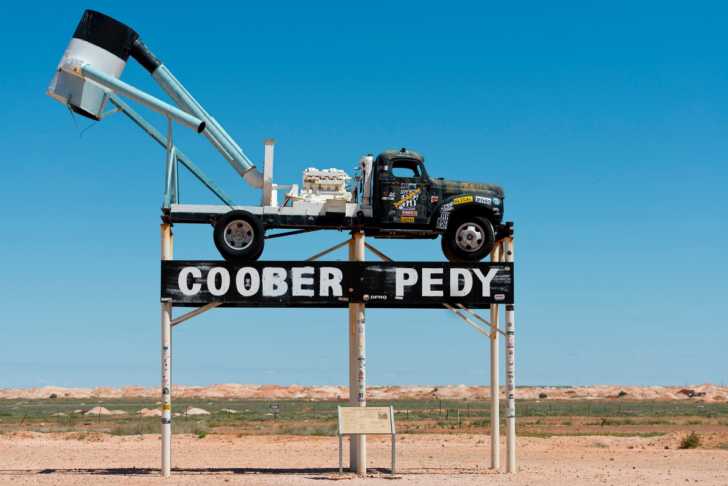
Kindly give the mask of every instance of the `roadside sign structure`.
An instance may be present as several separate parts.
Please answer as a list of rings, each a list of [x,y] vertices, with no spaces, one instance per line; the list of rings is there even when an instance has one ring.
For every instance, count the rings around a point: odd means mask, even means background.
[[[499,469],[499,335],[505,335],[507,472],[516,472],[515,411],[515,345],[513,241],[512,223],[502,224],[503,192],[498,186],[438,180],[439,192],[420,198],[424,184],[435,185],[424,170],[423,157],[404,148],[376,158],[368,154],[360,160],[359,186],[350,192],[346,187],[347,176],[342,170],[304,170],[304,193],[295,185],[273,184],[273,140],[265,142],[264,169],[261,173],[226,130],[212,117],[130,27],[97,11],[86,10],[52,77],[47,93],[75,113],[98,121],[120,111],[165,149],[161,236],[161,395],[162,475],[171,475],[172,403],[171,353],[173,327],[216,307],[348,307],[349,321],[349,405],[366,410],[366,308],[446,308],[490,340],[491,432],[491,467]],[[250,187],[262,190],[261,206],[238,206],[176,146],[173,135],[174,121],[204,136]],[[317,254],[305,261],[258,262],[265,239],[296,235],[321,229],[351,231],[351,238]],[[450,259],[482,259],[492,247],[490,262],[462,264],[438,262],[395,262],[365,240],[365,225],[371,234],[386,237],[429,238],[444,237],[443,253]],[[216,261],[174,261],[173,223],[214,224],[213,239],[225,258],[247,262],[239,265]],[[152,75],[153,80],[174,100],[175,107],[119,79],[130,56]],[[222,205],[180,205],[180,164],[220,200]],[[366,433],[351,435],[350,468],[361,475],[366,473]],[[167,131],[164,135],[120,98],[132,99],[167,118]],[[383,227],[375,227],[374,199],[392,209],[396,219],[380,214]],[[320,258],[348,245],[348,262],[319,262]],[[383,174],[410,167],[416,176],[414,182]],[[374,176],[387,183],[388,193],[374,193]],[[439,206],[437,220],[428,222],[427,210]],[[456,213],[466,221],[448,231]],[[366,249],[382,261],[364,262]],[[277,203],[278,190],[289,189],[282,204]],[[500,329],[500,307],[504,305],[505,329]],[[173,308],[192,308],[183,314],[173,317]],[[489,309],[489,320],[473,309]],[[266,235],[266,227],[285,231]],[[380,175],[372,174],[374,163],[380,168]],[[226,221],[226,215],[239,219]]]
[[[366,409],[366,379],[365,308],[445,308],[490,340],[491,468],[500,470],[500,431],[499,336],[505,336],[506,458],[506,473],[516,472],[515,345],[514,268],[513,232],[511,224],[506,225],[509,231],[497,240],[489,262],[467,263],[433,262],[395,262],[374,246],[366,242],[363,231],[352,231],[351,238],[319,253],[304,261],[259,261],[237,264],[221,261],[173,261],[173,235],[171,222],[161,224],[162,255],[161,272],[162,464],[161,471],[164,476],[171,475],[171,336],[173,327],[216,307],[288,307],[349,308],[349,406]],[[350,434],[350,470],[365,476],[367,460],[366,432],[348,433],[340,429],[339,438]],[[348,245],[349,261],[318,261],[322,257]],[[365,249],[379,258],[380,262],[365,262]],[[173,318],[174,307],[193,309]],[[489,309],[489,319],[484,319],[475,309]],[[501,305],[505,308],[505,327],[500,326]]]
[[[369,154],[360,159],[358,186],[351,191],[346,188],[347,175],[343,171],[308,169],[304,172],[304,192],[295,185],[273,184],[273,140],[265,142],[264,169],[261,173],[226,130],[212,117],[130,27],[100,12],[86,10],[49,84],[48,94],[75,113],[97,121],[120,111],[165,148],[161,236],[161,393],[162,475],[171,475],[172,406],[171,361],[173,327],[216,307],[349,307],[349,399],[351,407],[366,408],[366,308],[446,308],[490,340],[491,364],[491,467],[499,469],[499,335],[505,335],[507,472],[516,472],[515,413],[515,343],[513,255],[513,232],[511,223],[502,224],[503,192],[498,186],[429,179],[421,155],[404,149],[388,152],[375,159]],[[235,206],[232,200],[175,145],[173,134],[174,121],[204,136],[250,187],[262,190],[260,206]],[[351,230],[351,238],[317,254],[303,262],[252,262],[262,255],[264,240],[320,230]],[[465,264],[434,262],[395,262],[365,240],[366,225],[371,234],[385,237],[444,238],[443,252],[449,260],[482,259],[492,249],[490,262]],[[174,261],[172,223],[214,224],[213,240],[226,259],[247,262],[241,266],[217,261]],[[130,56],[152,75],[153,80],[175,101],[173,106],[119,79]],[[184,167],[224,204],[220,205],[180,205],[180,165]],[[350,467],[360,475],[366,474],[366,433],[351,435]],[[167,118],[167,134],[161,133],[119,97],[132,99]],[[318,262],[321,257],[348,245],[348,262]],[[416,177],[402,178],[391,175],[395,168],[412,170]],[[376,216],[374,199],[393,211]],[[419,197],[425,186],[441,188],[427,197]],[[364,262],[367,249],[382,262]],[[499,328],[501,306],[505,306],[505,330]],[[193,308],[182,315],[172,316],[174,307]],[[278,190],[289,189],[282,204],[277,203]],[[491,312],[488,321],[474,310],[486,308]],[[436,221],[431,221],[428,209],[438,209]],[[462,219],[457,227],[450,224],[457,213]],[[288,230],[266,235],[266,228]],[[388,191],[377,194],[373,189],[386,187]],[[375,187],[375,177],[386,183]]]
[[[339,473],[343,472],[343,435],[358,436],[369,434],[372,435],[391,435],[391,474],[396,474],[396,434],[394,408],[392,406],[386,407],[345,407],[339,406],[337,409],[337,433],[339,441]]]

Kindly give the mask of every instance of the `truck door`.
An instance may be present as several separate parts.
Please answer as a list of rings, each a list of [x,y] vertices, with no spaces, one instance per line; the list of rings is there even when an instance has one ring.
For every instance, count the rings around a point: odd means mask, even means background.
[[[409,225],[416,225],[427,224],[430,214],[429,194],[430,190],[429,179],[421,162],[415,159],[401,158],[379,164],[378,180],[379,184],[379,208],[378,215],[382,224],[390,226],[405,227]]]

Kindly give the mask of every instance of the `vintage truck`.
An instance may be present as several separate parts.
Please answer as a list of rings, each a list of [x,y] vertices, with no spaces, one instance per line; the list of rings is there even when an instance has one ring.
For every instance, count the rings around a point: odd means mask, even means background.
[[[209,223],[214,226],[213,237],[216,247],[225,259],[238,262],[257,259],[263,252],[265,239],[323,229],[360,230],[373,238],[432,239],[441,236],[442,252],[452,262],[480,261],[491,252],[498,231],[505,231],[502,225],[504,191],[497,185],[455,181],[429,177],[422,155],[403,148],[384,152],[377,157],[365,156],[360,160],[358,174],[354,177],[351,191],[345,186],[350,177],[338,169],[319,170],[311,168],[305,171],[302,191],[295,184],[286,195],[283,204],[279,205],[274,201],[268,206],[243,206],[230,208],[225,206],[171,205],[167,216],[172,223]],[[273,233],[277,229],[294,231]]]
[[[212,223],[214,244],[225,259],[238,262],[256,260],[261,256],[266,239],[325,229],[359,231],[376,238],[434,239],[441,236],[443,254],[451,261],[478,261],[488,255],[501,231],[507,233],[511,227],[502,224],[504,191],[495,185],[453,181],[429,177],[422,155],[407,149],[386,151],[375,158],[369,154],[361,158],[354,179],[339,169],[305,169],[301,188],[296,184],[284,186],[273,183],[273,142],[266,143],[265,170],[261,173],[219,122],[212,117],[130,27],[100,12],[87,10],[83,15],[57,67],[48,89],[48,94],[74,112],[97,121],[117,112],[122,112],[166,149],[165,186],[162,216],[167,223]],[[172,122],[187,126],[205,137],[251,187],[263,191],[259,206],[237,206],[174,145]],[[181,163],[221,200],[225,205],[179,204],[177,168]],[[177,106],[170,105],[120,80],[129,57],[136,60],[171,98]],[[122,100],[122,94],[165,116],[168,121],[167,137],[163,135]],[[284,200],[279,204],[278,191],[286,188]],[[116,108],[105,110],[109,102]]]

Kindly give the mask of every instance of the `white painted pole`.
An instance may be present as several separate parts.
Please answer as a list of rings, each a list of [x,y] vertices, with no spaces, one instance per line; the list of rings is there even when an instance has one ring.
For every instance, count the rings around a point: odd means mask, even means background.
[[[357,318],[358,308],[357,304],[349,303],[349,327],[348,331],[349,335],[349,402],[352,407],[357,404],[358,383],[357,376],[358,371],[356,358],[357,356],[356,339],[357,333]],[[358,442],[355,435],[349,435],[349,442],[350,458],[349,462],[351,471],[356,471],[358,458],[357,449]],[[349,241],[349,261],[356,261],[355,242],[353,236]]]
[[[499,334],[497,330],[499,323],[499,306],[495,304],[490,306],[490,321],[491,325],[490,344],[490,387],[491,407],[490,422],[491,444],[491,469],[500,469],[500,422],[499,399],[500,394],[499,373]],[[499,241],[493,249],[491,253],[491,262],[497,262],[501,261],[501,244]]]
[[[267,139],[264,143],[264,164],[262,196],[262,206],[277,206],[277,197],[273,198],[273,173],[274,153],[275,141],[272,139]]]
[[[171,426],[172,422],[171,403],[171,336],[172,304],[168,301],[163,301],[161,305],[161,403],[162,410],[161,423],[161,475],[168,478],[171,474],[171,445],[172,433]],[[164,222],[161,226],[161,260],[171,260],[173,256],[173,240],[172,225]]]
[[[352,406],[366,407],[366,351],[365,328],[365,304],[350,304],[350,331],[353,326],[354,336],[352,353],[351,358],[354,364],[354,381],[350,383],[350,389],[354,390]],[[352,435],[353,454],[352,469],[360,476],[366,476],[367,460],[366,435]],[[352,236],[352,242],[350,249],[354,261],[365,261],[365,240],[364,233],[360,231],[353,231]]]
[[[515,392],[515,332],[514,305],[510,304],[505,306],[506,308],[505,318],[506,322],[506,373],[507,407],[506,418],[507,432],[507,473],[513,473],[517,472],[516,448],[516,415]],[[508,237],[504,239],[505,262],[513,262],[513,237]]]

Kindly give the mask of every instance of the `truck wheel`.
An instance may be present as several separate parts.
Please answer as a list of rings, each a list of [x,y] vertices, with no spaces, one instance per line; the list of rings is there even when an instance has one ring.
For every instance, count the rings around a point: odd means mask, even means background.
[[[233,210],[220,217],[215,223],[213,235],[214,242],[219,252],[226,260],[234,262],[251,261],[257,260],[262,253],[264,246],[264,227],[258,218],[249,212],[240,210]]]
[[[441,243],[444,255],[451,262],[473,262],[483,260],[491,251],[495,242],[495,235],[493,226],[487,218],[478,216],[468,216],[452,221],[443,235]]]

